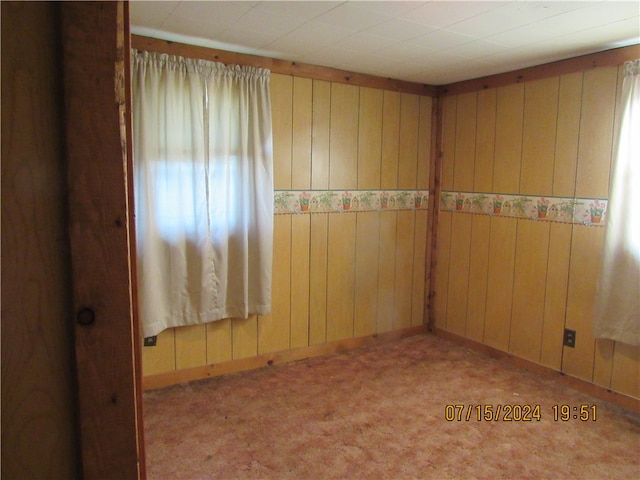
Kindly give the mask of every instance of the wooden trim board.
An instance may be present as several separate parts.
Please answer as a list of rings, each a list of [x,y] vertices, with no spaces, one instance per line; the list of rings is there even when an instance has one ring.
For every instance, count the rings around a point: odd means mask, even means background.
[[[579,391],[600,399],[609,402],[636,413],[640,413],[640,400],[578,378],[539,364],[475,341],[460,336],[437,327],[433,327],[429,330],[437,336],[449,340],[495,359],[527,370],[547,379],[555,381],[562,385]]]
[[[366,336],[331,342],[313,346],[304,347],[278,352],[260,355],[251,358],[235,360],[226,362],[147,376],[143,378],[143,389],[146,391],[183,383],[234,373],[315,357],[341,352],[364,346],[369,346],[386,343],[408,337],[426,333],[426,327],[421,325],[404,329]]]
[[[141,50],[225,63],[226,64],[238,64],[268,69],[274,73],[352,85],[434,97],[437,92],[437,87],[429,85],[381,77],[336,69],[253,55],[238,53],[169,41],[137,35],[132,35],[132,47]]]
[[[576,57],[504,73],[455,83],[438,87],[438,97],[465,93],[526,82],[579,71],[585,71],[604,66],[617,66],[640,57],[640,44],[639,44]]]
[[[138,325],[135,304],[135,273],[131,258],[132,224],[132,203],[127,185],[132,183],[128,155],[130,151],[127,70],[128,5],[124,2],[65,2],[62,6],[62,30],[69,218],[69,235],[72,267],[73,315],[69,320],[75,323],[75,354],[77,370],[83,479],[119,478],[124,479],[145,478],[145,465],[142,414]]]

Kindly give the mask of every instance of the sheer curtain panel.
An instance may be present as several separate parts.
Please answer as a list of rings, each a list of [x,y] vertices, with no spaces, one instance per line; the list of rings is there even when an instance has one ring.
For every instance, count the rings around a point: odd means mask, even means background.
[[[613,161],[606,224],[604,255],[595,306],[594,333],[597,338],[606,338],[632,345],[640,346],[640,145],[640,60],[625,63],[622,93],[622,114]]]
[[[199,324],[226,318],[245,318],[253,314],[266,314],[270,312],[273,223],[273,169],[269,70],[228,65],[155,53],[133,51],[132,58],[134,157],[139,305],[144,337],[152,336],[169,327]]]

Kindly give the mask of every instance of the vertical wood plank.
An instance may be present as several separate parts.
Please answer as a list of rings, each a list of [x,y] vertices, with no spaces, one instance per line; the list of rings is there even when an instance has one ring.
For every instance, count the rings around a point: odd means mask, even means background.
[[[453,190],[454,186],[455,150],[456,144],[455,136],[456,132],[457,96],[448,96],[442,99],[442,154],[441,162],[442,166],[441,175],[441,180],[442,190]]]
[[[292,134],[292,167],[291,188],[298,190],[308,190],[311,186],[312,124],[312,109],[313,93],[312,80],[298,77],[293,77]]]
[[[613,362],[615,342],[609,339],[595,339],[594,346],[594,352],[593,383],[603,386],[610,389],[612,377]]]
[[[317,80],[313,80],[312,119],[312,143],[311,188],[320,190],[329,188],[329,161],[330,115],[331,93],[331,86],[329,82]]]
[[[559,77],[552,77],[546,79],[530,82],[525,85],[525,94],[521,175],[520,182],[520,193],[532,195],[551,195],[553,190],[554,153],[556,140],[559,81]]]
[[[376,333],[378,286],[379,227],[380,223],[380,212],[362,212],[357,214],[356,247],[355,303],[354,324],[354,336],[359,337]]]
[[[328,244],[327,299],[327,341],[333,341],[353,337],[354,300],[355,286],[355,270],[356,248],[354,240],[356,236],[356,215],[350,214],[330,214],[329,219]]]
[[[591,326],[597,277],[599,272],[604,238],[604,228],[599,228],[573,225],[566,318],[566,327],[576,331],[576,348],[564,347],[562,367],[563,371],[588,381],[592,381],[595,343]]]
[[[292,76],[277,74],[272,74],[270,80],[270,90],[272,106],[272,121],[274,176],[274,188],[277,190],[286,190],[291,188],[292,162],[292,135],[293,111],[292,107],[293,85]]]
[[[417,181],[416,186],[417,189],[429,189],[430,174],[432,130],[433,124],[432,119],[433,115],[432,112],[434,100],[430,97],[425,96],[421,96],[419,100],[419,124]]]
[[[207,356],[207,364],[215,364],[233,360],[232,335],[232,319],[224,319],[218,321],[207,323],[206,328]]]
[[[508,350],[511,319],[514,268],[515,262],[516,230],[517,220],[512,218],[492,217],[489,250],[489,264],[488,275],[489,283],[487,295],[487,301],[485,322],[484,343],[496,348],[506,351]]]
[[[616,342],[614,351],[611,387],[615,391],[620,392],[635,398],[640,398],[640,348],[636,346],[631,346],[620,342]]]
[[[477,216],[472,216],[470,246],[468,295],[465,334],[467,338],[482,342],[484,334],[485,315],[488,281],[489,242],[490,234],[490,218],[486,216]]]
[[[481,192],[489,192],[493,191],[493,180],[495,147],[496,125],[497,89],[488,89],[478,92],[477,123],[476,146],[476,153],[474,175],[474,190]]]
[[[560,76],[558,103],[558,114],[555,149],[555,157],[553,177],[553,194],[557,196],[573,196],[575,192],[575,184],[580,128],[581,105],[583,76],[582,71]]]
[[[62,5],[62,38],[64,61],[67,169],[69,186],[69,224],[73,278],[73,310],[76,315],[87,307],[95,314],[95,323],[85,327],[78,323],[75,331],[83,473],[84,478],[139,478],[144,476],[144,448],[141,421],[141,382],[139,376],[139,329],[135,304],[135,267],[130,258],[133,242],[132,200],[127,186],[132,184],[130,165],[130,101],[126,79],[130,78],[128,6],[121,2],[107,3],[73,2]]]
[[[245,319],[237,318],[232,319],[232,338],[233,360],[253,357],[258,354],[258,317],[255,315]]]
[[[585,72],[584,76],[578,159],[576,178],[576,197],[605,198],[608,194],[609,173],[612,151],[613,129],[617,80],[617,67],[602,67]]]
[[[1,161],[2,309],[1,349],[2,353],[1,408],[2,443],[1,478],[80,478],[79,439],[75,428],[77,407],[73,369],[73,326],[71,317],[71,286],[70,257],[68,244],[63,114],[61,97],[63,85],[59,30],[59,2],[1,2],[2,79],[1,84],[2,133]]]
[[[418,150],[419,116],[419,97],[415,95],[401,94],[400,124],[399,149],[398,157],[399,161],[398,168],[398,181],[397,188],[402,189],[415,189],[418,169]]]
[[[476,152],[476,128],[477,106],[477,94],[474,92],[463,94],[458,96],[457,104],[455,140],[454,169],[453,187],[455,190],[472,191],[474,186],[474,167]]]
[[[385,91],[383,99],[383,118],[382,141],[381,175],[380,188],[385,189],[393,189],[397,188],[398,183],[398,159],[400,128],[400,94],[396,92],[391,92]]]
[[[310,275],[309,326],[309,341],[310,345],[314,345],[326,343],[327,302],[327,286],[328,248],[328,214],[316,214],[311,216],[310,257]]]
[[[175,332],[175,328],[169,328],[157,335],[155,347],[142,347],[143,374],[144,376],[157,374],[176,370]]]
[[[426,211],[415,211],[413,262],[412,299],[410,326],[414,326],[422,325],[427,321],[424,317],[425,303],[425,292],[428,291],[426,266],[427,248],[428,243],[427,238],[428,215]]]
[[[393,211],[382,211],[380,215],[379,245],[378,272],[378,302],[377,309],[378,313],[377,324],[377,333],[393,330],[394,308],[395,276],[395,255],[391,253],[396,251],[396,234],[397,212]]]
[[[358,147],[358,183],[357,187],[360,189],[378,189],[380,185],[381,153],[382,145],[382,118],[383,90],[360,87],[359,116]]]
[[[291,215],[274,215],[274,223],[272,285],[271,314],[258,317],[258,354],[288,350],[290,343],[291,313]]]
[[[414,238],[415,233],[414,222],[414,211],[398,211],[397,216],[396,247],[395,254],[394,310],[394,317],[393,328],[398,329],[410,327],[411,321],[411,311],[412,303],[411,299],[414,267],[413,262]]]
[[[290,347],[295,348],[309,345],[310,266],[310,240],[311,222],[310,215],[296,215],[291,218],[291,323],[291,338]]]
[[[543,329],[544,309],[546,289],[547,269],[550,224],[546,222],[534,222],[527,220],[520,220],[517,226],[517,233],[512,315],[509,348],[509,352],[537,363],[540,359]]]
[[[194,325],[175,328],[175,364],[177,370],[205,365],[206,363],[206,325]]]
[[[447,316],[448,292],[449,278],[449,265],[451,257],[450,253],[451,249],[451,227],[453,214],[442,210],[439,214],[439,226],[437,234],[437,246],[435,272],[435,283],[433,303],[435,326],[442,328],[446,328]]]
[[[331,88],[330,158],[329,183],[331,189],[357,189],[357,153],[359,97],[359,89],[351,85],[332,83]]]
[[[447,316],[446,326],[447,330],[460,335],[464,335],[466,326],[469,276],[471,228],[472,220],[472,215],[455,214],[452,220],[449,273]]]
[[[515,84],[497,89],[496,131],[495,146],[495,154],[493,178],[493,191],[501,193],[519,193],[521,160],[524,98],[524,84]]]
[[[561,369],[563,342],[568,283],[572,228],[570,224],[552,223],[550,227],[548,260],[547,264],[546,291],[544,307],[544,316],[540,363],[557,370]]]

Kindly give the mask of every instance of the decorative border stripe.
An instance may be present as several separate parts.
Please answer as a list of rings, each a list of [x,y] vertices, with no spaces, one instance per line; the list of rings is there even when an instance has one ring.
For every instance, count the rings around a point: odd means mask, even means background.
[[[340,213],[373,211],[428,210],[428,190],[277,190],[274,194],[274,214],[324,213]]]
[[[502,216],[594,226],[604,226],[608,202],[606,199],[512,195],[492,193],[455,191],[442,191],[440,209],[442,211]]]

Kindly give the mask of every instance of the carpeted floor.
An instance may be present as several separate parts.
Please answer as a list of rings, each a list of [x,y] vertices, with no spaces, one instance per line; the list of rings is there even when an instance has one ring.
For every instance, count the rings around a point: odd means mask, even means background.
[[[640,416],[431,335],[421,335],[390,343],[149,392],[144,396],[148,479],[474,479],[640,479]],[[590,406],[588,422],[573,418],[573,409],[567,422],[554,419],[553,405],[595,405],[595,420]],[[528,410],[523,405],[539,406],[540,421],[530,415],[531,421],[516,421]],[[502,408],[497,420],[477,420],[478,408],[482,419],[485,406],[492,407],[494,417],[499,404]],[[510,408],[514,422],[504,419]],[[465,405],[461,410],[446,405]]]

